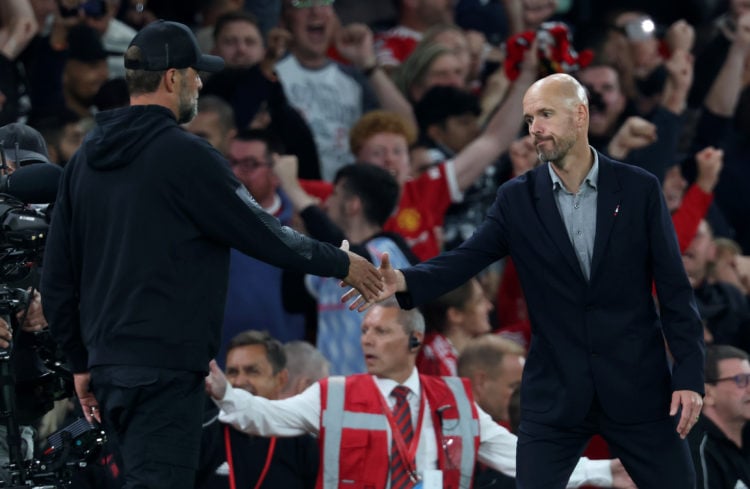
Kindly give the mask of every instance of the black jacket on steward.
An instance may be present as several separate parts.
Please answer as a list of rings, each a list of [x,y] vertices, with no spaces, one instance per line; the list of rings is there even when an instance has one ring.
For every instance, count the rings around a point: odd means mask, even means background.
[[[284,226],[262,210],[232,173],[223,157],[203,140],[184,131],[168,108],[150,104],[97,113],[97,123],[63,173],[45,252],[42,283],[44,313],[75,372],[83,372],[97,365],[139,365],[204,372],[218,349],[227,284],[230,247],[274,265],[323,276],[345,277],[348,272],[348,255],[331,245],[311,240]]]

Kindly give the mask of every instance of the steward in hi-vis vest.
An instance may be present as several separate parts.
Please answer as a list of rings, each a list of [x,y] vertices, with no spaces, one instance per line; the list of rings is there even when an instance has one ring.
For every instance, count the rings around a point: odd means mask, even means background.
[[[388,479],[388,465],[372,462],[389,459],[391,436],[388,418],[383,413],[381,397],[371,375],[362,374],[345,377],[332,377],[321,380],[321,470],[319,470],[317,488],[337,488],[344,481],[353,481],[355,487],[367,487],[384,488]],[[438,451],[438,467],[443,473],[443,488],[471,487],[476,455],[479,447],[478,418],[470,387],[467,380],[454,377],[433,377],[420,375],[419,379],[425,399],[423,416],[431,415]]]

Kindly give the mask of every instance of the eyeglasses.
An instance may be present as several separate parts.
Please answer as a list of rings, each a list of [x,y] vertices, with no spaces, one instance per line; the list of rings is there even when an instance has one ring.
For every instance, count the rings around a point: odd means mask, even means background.
[[[734,381],[738,388],[746,388],[750,382],[750,374],[739,374],[729,377],[721,378],[710,381],[707,381],[707,383],[712,384],[725,381]]]
[[[291,6],[298,9],[308,8],[316,6],[329,6],[333,4],[335,0],[291,0]]]
[[[262,167],[270,167],[271,164],[259,160],[253,157],[247,157],[239,159],[231,157],[228,158],[229,163],[232,168],[239,166],[242,170],[249,171],[254,171]]]

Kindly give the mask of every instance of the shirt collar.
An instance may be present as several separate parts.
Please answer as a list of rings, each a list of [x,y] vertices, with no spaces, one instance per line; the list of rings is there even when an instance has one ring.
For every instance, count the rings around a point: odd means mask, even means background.
[[[584,182],[594,189],[597,189],[598,183],[598,152],[590,147],[590,149],[593,155],[594,159],[593,165],[584,180]],[[548,169],[552,182],[552,187],[554,191],[560,188],[565,188],[565,187],[562,181],[552,168],[552,163],[547,162]]]
[[[398,385],[403,385],[409,388],[411,392],[409,396],[419,394],[420,390],[420,383],[417,369],[414,367],[412,372],[408,378],[401,384],[391,379],[376,377],[378,376],[372,376],[375,382],[385,399],[388,399],[393,389]]]

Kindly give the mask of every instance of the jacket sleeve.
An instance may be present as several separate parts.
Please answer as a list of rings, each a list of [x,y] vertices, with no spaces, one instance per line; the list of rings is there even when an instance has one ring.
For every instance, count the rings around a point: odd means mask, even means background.
[[[498,196],[484,221],[472,236],[457,248],[414,266],[402,270],[407,284],[408,291],[395,295],[402,308],[413,308],[440,296],[464,283],[492,263],[507,255],[509,250],[507,230],[508,223],[506,215],[507,203],[507,194],[502,186],[498,192]]]
[[[69,234],[71,228],[70,205],[68,197],[66,171],[61,182],[59,193],[53,212],[52,220],[45,247],[44,264],[42,273],[41,290],[44,314],[50,324],[50,332],[62,349],[68,360],[74,373],[86,372],[88,368],[88,355],[81,336],[79,309],[79,278],[75,270]]]
[[[342,242],[346,237],[342,230],[335,224],[331,220],[319,206],[315,205],[311,205],[301,211],[300,215],[307,231],[313,238],[333,244]]]
[[[178,188],[174,190],[182,195],[182,204],[188,208],[188,212],[200,230],[211,238],[228,245],[250,256],[280,268],[291,269],[304,273],[342,278],[348,274],[349,259],[347,254],[334,246],[307,237],[286,226],[282,226],[278,220],[264,211],[256,202],[244,186],[234,176],[228,166],[218,153],[207,147],[199,146],[206,153],[200,159],[200,164],[194,160],[188,165],[201,174],[200,179],[192,176],[176,182],[177,187],[187,187],[187,192]],[[185,170],[183,176],[193,172]]]
[[[649,219],[648,226],[654,281],[657,293],[663,331],[674,360],[672,375],[673,390],[691,390],[702,395],[704,391],[703,377],[704,361],[704,353],[703,328],[695,300],[693,290],[689,282],[683,265],[673,224],[657,179],[649,179],[648,198],[648,213]]]

